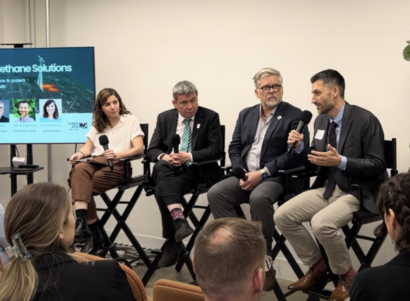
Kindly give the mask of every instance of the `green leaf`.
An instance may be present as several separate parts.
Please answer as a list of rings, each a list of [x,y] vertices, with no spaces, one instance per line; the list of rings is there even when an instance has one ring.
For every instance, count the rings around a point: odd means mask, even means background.
[[[405,60],[410,61],[410,45],[407,45],[403,51],[403,56]]]

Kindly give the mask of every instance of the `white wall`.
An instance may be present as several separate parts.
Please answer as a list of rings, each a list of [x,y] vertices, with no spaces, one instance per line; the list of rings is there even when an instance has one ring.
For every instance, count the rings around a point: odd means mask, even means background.
[[[51,46],[95,46],[96,62],[97,90],[110,86],[117,89],[128,107],[141,122],[149,123],[152,135],[157,114],[171,107],[171,89],[176,82],[187,78],[198,86],[200,104],[220,112],[221,122],[227,126],[226,143],[229,143],[238,112],[243,108],[257,103],[251,78],[259,69],[267,66],[276,68],[282,72],[284,79],[284,99],[302,109],[308,109],[315,113],[314,107],[310,104],[310,77],[317,72],[329,68],[337,69],[346,78],[346,101],[372,111],[380,120],[384,128],[386,140],[395,137],[398,141],[398,162],[400,171],[407,171],[410,165],[409,146],[409,134],[410,64],[402,59],[402,52],[410,35],[410,2],[403,0],[392,0],[387,3],[380,0],[340,1],[310,0],[306,1],[228,0],[223,1],[177,0],[172,1],[160,0],[144,1],[140,0],[96,1],[73,0],[69,1],[51,1]],[[146,247],[161,245],[161,232],[159,212],[154,198],[142,196],[129,219],[129,225]],[[27,36],[27,29],[18,22],[26,12],[26,0],[0,0],[0,7],[4,12],[5,36],[8,41],[16,41]],[[64,159],[73,152],[74,145],[53,146],[54,180],[64,186],[70,168]],[[37,35],[37,47],[44,46],[44,2],[37,1],[38,22]],[[381,264],[395,255],[389,243],[381,251],[375,263]],[[7,203],[9,192],[8,179],[2,176],[0,203]],[[35,161],[46,165],[45,146],[36,146]],[[278,260],[283,277],[294,277],[287,269],[287,265]],[[35,181],[47,180],[45,171],[35,175]],[[0,146],[0,154],[8,154],[8,147]],[[0,163],[8,165],[1,155]],[[201,196],[201,202],[206,204],[206,198]]]

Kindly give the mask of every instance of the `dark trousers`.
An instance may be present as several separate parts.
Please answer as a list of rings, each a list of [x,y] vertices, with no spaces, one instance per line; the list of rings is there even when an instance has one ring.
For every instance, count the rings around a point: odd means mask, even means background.
[[[114,163],[114,168],[112,172],[108,166],[94,165],[86,162],[82,162],[74,165],[69,174],[71,190],[72,190],[72,202],[81,201],[88,203],[87,216],[87,220],[92,220],[97,218],[96,206],[94,196],[102,193],[117,186],[119,181],[124,179],[124,163]],[[132,169],[129,164],[127,177],[131,177]]]
[[[271,256],[271,248],[272,244],[274,227],[275,227],[273,219],[274,210],[273,206],[278,200],[283,191],[283,187],[280,183],[269,180],[266,180],[262,182],[251,191],[244,191],[239,185],[239,180],[234,177],[229,177],[216,184],[208,191],[207,196],[211,211],[215,219],[225,217],[238,217],[235,207],[243,203],[249,203],[250,206],[251,220],[262,222],[262,229],[267,245],[267,254]]]
[[[173,239],[175,235],[175,229],[172,223],[173,222],[172,217],[167,207],[168,205],[175,204],[181,204],[181,200],[184,194],[189,193],[196,185],[198,176],[193,166],[189,167],[185,166],[181,167],[175,167],[170,163],[161,159],[154,166],[152,176],[153,179],[156,184],[155,189],[155,197],[161,213],[163,232],[163,237],[169,239]]]

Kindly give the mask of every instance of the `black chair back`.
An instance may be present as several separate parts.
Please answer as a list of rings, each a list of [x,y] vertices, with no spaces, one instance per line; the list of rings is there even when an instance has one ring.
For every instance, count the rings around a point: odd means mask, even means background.
[[[148,131],[149,125],[145,123],[141,123],[143,124],[140,124],[141,130],[143,131],[144,135],[143,141],[144,145],[144,154],[145,156],[148,148]]]
[[[390,171],[390,177],[392,177],[398,174],[397,165],[397,143],[396,138],[394,138],[390,141],[391,140],[385,140],[384,143],[384,150],[386,166]]]
[[[225,166],[226,160],[225,139],[225,125],[221,125],[221,131],[222,143],[222,147],[223,153],[222,158],[220,162],[220,166]]]

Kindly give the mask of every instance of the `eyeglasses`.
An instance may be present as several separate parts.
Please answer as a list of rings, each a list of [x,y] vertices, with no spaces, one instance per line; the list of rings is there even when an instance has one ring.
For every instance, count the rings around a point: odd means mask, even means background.
[[[267,255],[265,257],[265,271],[269,271],[272,267],[273,265],[273,261],[271,257]]]
[[[259,269],[264,269],[265,272],[269,271],[272,267],[273,265],[273,261],[271,257],[267,255],[265,257],[265,261],[264,266],[259,266],[261,267],[256,268],[255,272],[253,274],[252,279],[256,275]]]
[[[266,93],[270,92],[272,89],[274,92],[278,92],[282,87],[282,85],[276,84],[275,84],[271,86],[267,85],[260,88],[259,89]]]

